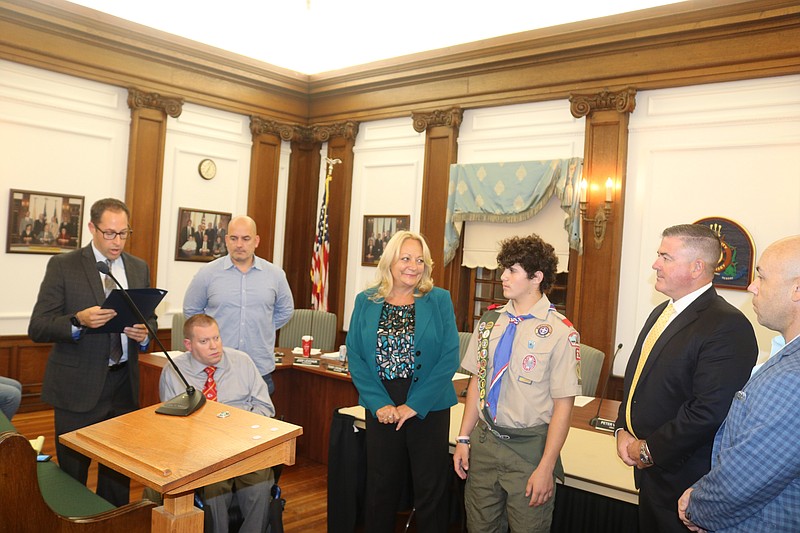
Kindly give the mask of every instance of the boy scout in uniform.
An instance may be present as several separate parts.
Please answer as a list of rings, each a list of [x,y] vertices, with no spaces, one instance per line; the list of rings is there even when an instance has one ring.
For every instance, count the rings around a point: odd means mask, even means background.
[[[553,248],[536,235],[515,238],[502,241],[497,263],[505,270],[501,276],[504,296],[509,299],[507,304],[484,314],[469,344],[461,366],[473,374],[469,384],[464,413],[454,456],[454,468],[459,477],[466,479],[465,500],[468,530],[486,532],[524,531],[549,532],[554,504],[555,477],[563,477],[559,454],[568,433],[574,397],[581,393],[579,374],[579,335],[566,318],[556,311],[545,294],[555,281],[557,261]]]

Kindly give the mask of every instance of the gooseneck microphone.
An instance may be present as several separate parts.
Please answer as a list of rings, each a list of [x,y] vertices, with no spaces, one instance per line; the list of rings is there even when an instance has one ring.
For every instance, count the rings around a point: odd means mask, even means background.
[[[604,399],[609,381],[612,374],[614,363],[617,356],[624,344],[620,343],[612,357],[608,372],[601,394],[597,409],[596,415],[590,420],[589,424],[594,428],[607,431],[614,431],[615,427],[615,421],[601,418],[599,416],[603,400]]]
[[[206,403],[206,397],[189,384],[144,316],[141,311],[124,288],[111,272],[106,262],[100,260],[96,265],[97,270],[101,273],[110,277],[120,289],[123,297],[132,310],[145,326],[150,336],[159,346],[163,353],[186,387],[186,392],[166,402],[154,412],[160,414],[178,416],[188,416]]]

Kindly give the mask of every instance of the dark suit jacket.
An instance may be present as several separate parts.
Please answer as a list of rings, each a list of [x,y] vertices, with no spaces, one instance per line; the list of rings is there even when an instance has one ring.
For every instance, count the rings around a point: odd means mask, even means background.
[[[410,407],[415,410],[420,418],[425,418],[429,411],[445,410],[455,404],[457,400],[452,383],[452,378],[459,366],[459,341],[453,308],[449,293],[441,288],[434,288],[431,292],[415,300],[415,368],[406,403]],[[370,290],[357,294],[355,305],[346,339],[349,367],[353,381],[359,393],[359,402],[374,414],[379,408],[393,403],[379,377],[376,362],[377,334],[378,324],[383,303],[369,300]]]
[[[661,505],[675,506],[682,492],[710,470],[710,459],[714,435],[727,414],[734,394],[744,385],[757,358],[758,349],[752,325],[740,311],[728,303],[711,287],[673,319],[654,345],[640,376],[631,406],[631,417],[636,436],[647,441],[655,466],[642,470],[635,470],[637,484],[642,490],[642,495]],[[653,310],[640,333],[627,366],[624,379],[624,395],[615,426],[626,428],[625,408],[633,376],[645,337],[669,301],[662,303]]]
[[[35,342],[50,342],[54,343],[47,362],[42,390],[42,399],[55,407],[76,412],[84,412],[96,407],[106,378],[110,348],[110,336],[106,334],[84,334],[77,342],[72,339],[70,318],[72,314],[89,307],[102,304],[105,299],[105,293],[91,245],[81,249],[52,257],[48,263],[28,329],[29,336]],[[143,288],[149,286],[149,269],[144,261],[123,252],[122,256],[129,288]],[[138,342],[128,339],[128,362],[127,369],[130,373],[134,401],[138,402],[139,373],[138,366]],[[157,328],[156,317],[152,316],[149,320],[151,327]]]

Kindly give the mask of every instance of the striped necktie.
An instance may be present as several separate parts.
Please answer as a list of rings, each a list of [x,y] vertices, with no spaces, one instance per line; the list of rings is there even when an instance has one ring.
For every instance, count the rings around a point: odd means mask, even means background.
[[[631,416],[631,411],[632,399],[643,368],[656,342],[668,324],[675,311],[671,301],[662,312],[649,332],[643,344],[631,384],[631,388],[627,398],[626,409],[626,421],[628,429],[633,436],[637,438],[632,427]]]
[[[121,334],[117,333],[110,333],[110,360],[115,364],[119,363],[123,354]],[[110,275],[104,275],[104,288],[106,297],[117,287]],[[112,272],[114,260],[105,259],[110,273]]]

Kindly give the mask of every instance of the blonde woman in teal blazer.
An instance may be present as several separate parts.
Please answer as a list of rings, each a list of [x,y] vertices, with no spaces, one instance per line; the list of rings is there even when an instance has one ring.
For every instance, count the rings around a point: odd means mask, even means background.
[[[351,377],[359,393],[359,403],[366,408],[367,490],[365,531],[373,533],[394,531],[396,508],[409,468],[411,473],[418,531],[442,532],[447,530],[449,508],[447,501],[450,476],[449,435],[449,410],[457,401],[451,380],[459,365],[459,342],[452,303],[448,291],[433,287],[430,251],[422,235],[402,230],[390,239],[379,262],[375,284],[357,296],[346,341]]]

